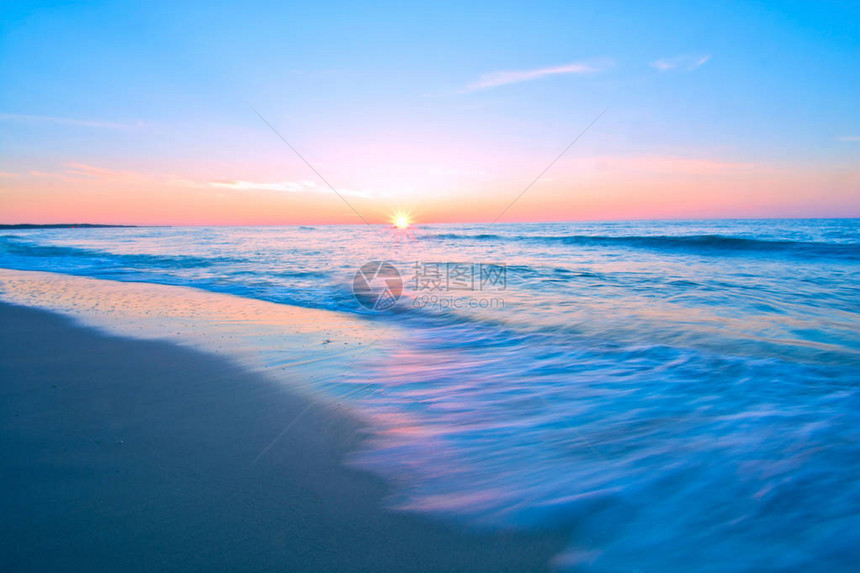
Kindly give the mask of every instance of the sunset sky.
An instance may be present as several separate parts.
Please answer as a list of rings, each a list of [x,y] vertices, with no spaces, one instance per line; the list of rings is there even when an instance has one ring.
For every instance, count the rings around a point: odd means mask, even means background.
[[[256,115],[261,114],[366,220],[385,223],[396,210],[409,210],[417,222],[492,221],[600,112],[606,112],[503,217],[504,221],[658,218],[860,216],[860,2],[623,3],[619,2],[467,3],[321,3],[250,2],[216,6],[209,2],[5,2],[0,10],[0,223],[88,222],[142,224],[275,224],[360,222],[354,212]]]

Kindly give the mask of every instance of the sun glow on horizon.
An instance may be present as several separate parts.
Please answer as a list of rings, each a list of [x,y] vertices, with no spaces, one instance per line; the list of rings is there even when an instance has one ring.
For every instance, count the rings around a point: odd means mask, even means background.
[[[407,212],[402,211],[398,211],[393,214],[391,221],[393,226],[400,230],[407,230],[412,223],[411,215]]]

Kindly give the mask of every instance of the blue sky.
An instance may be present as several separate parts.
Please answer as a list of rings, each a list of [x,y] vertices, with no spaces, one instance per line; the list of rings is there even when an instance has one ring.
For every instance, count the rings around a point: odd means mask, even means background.
[[[13,204],[31,187],[47,192],[31,173],[54,174],[71,189],[69,163],[115,172],[146,174],[153,186],[176,180],[273,182],[311,180],[315,177],[257,118],[257,110],[339,187],[377,195],[385,202],[421,203],[429,188],[481,198],[509,195],[533,176],[603,109],[608,111],[551,174],[575,184],[584,167],[576,158],[612,158],[622,171],[651,157],[669,167],[671,158],[724,165],[757,165],[762,173],[797,168],[823,189],[820,199],[833,210],[843,210],[858,189],[855,165],[860,154],[860,2],[624,3],[609,2],[481,3],[335,3],[86,2],[5,2],[0,30],[0,170],[8,175],[1,200]],[[632,186],[637,167],[622,180]],[[699,164],[682,163],[682,173]]]

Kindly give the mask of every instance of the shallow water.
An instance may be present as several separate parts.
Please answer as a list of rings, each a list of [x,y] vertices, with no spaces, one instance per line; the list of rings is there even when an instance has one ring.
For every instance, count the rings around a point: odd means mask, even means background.
[[[190,286],[268,301],[348,313],[374,325],[373,352],[359,355],[341,379],[320,382],[320,390],[342,399],[373,421],[377,433],[351,462],[387,477],[395,486],[393,506],[487,527],[565,527],[571,530],[571,550],[557,560],[565,569],[595,571],[787,571],[805,569],[853,572],[860,563],[860,319],[860,220],[669,222],[418,226],[405,233],[362,227],[76,229],[0,231],[0,267],[58,272],[100,278]],[[353,274],[365,261],[390,260],[403,276],[403,297],[390,311],[362,308],[352,294]],[[458,263],[457,270],[478,273],[472,290],[417,289],[434,263]],[[480,269],[505,269],[504,281],[481,281]]]

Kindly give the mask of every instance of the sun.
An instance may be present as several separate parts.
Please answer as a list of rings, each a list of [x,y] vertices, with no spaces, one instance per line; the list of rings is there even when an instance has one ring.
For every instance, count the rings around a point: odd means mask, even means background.
[[[409,213],[401,211],[396,211],[392,217],[391,221],[394,226],[398,229],[403,230],[407,229],[412,223],[411,218]]]

